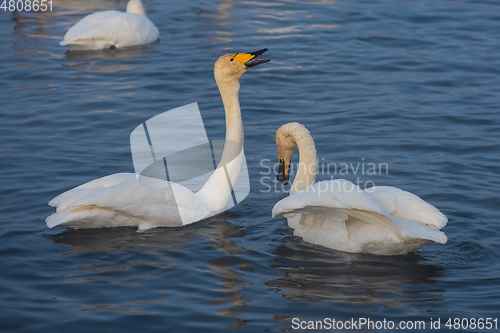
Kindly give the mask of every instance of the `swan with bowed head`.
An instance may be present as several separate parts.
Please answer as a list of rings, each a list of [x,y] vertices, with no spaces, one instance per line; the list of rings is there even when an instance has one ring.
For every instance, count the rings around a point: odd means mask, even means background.
[[[338,250],[354,253],[369,253],[387,255],[399,255],[414,251],[431,242],[446,243],[447,237],[441,230],[447,223],[447,217],[436,208],[412,193],[391,186],[376,186],[363,190],[356,185],[344,179],[316,182],[316,150],[313,138],[305,126],[299,123],[289,123],[280,127],[276,133],[276,144],[280,163],[277,180],[287,185],[289,177],[289,166],[295,147],[299,148],[299,166],[289,196],[276,203],[272,211],[272,217],[283,216],[287,218],[288,224],[294,231],[294,235],[302,237],[305,241]]]

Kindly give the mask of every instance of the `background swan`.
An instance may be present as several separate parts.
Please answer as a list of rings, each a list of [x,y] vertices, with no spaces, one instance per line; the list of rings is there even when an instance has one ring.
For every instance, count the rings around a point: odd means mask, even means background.
[[[288,181],[290,160],[297,145],[299,150],[299,168],[291,189],[290,196],[279,201],[272,210],[273,217],[281,215],[287,217],[289,226],[294,229],[294,234],[309,242],[338,250],[355,253],[359,252],[392,255],[404,254],[416,250],[432,241],[444,244],[447,240],[445,234],[439,230],[447,224],[447,217],[434,207],[413,194],[394,187],[378,186],[363,190],[349,181],[342,179],[314,183],[316,175],[316,151],[314,142],[308,130],[300,123],[288,123],[279,128],[275,135],[280,164],[277,179],[286,185]]]
[[[141,0],[131,0],[127,3],[126,12],[122,12],[113,10],[94,13],[85,17],[69,29],[60,45],[67,46],[72,50],[95,50],[113,47],[119,48],[144,44],[149,44],[159,39],[159,30],[147,17]]]
[[[125,226],[138,226],[139,230],[160,226],[180,226],[198,221],[213,215],[225,209],[232,198],[227,176],[230,178],[231,186],[235,183],[239,173],[243,155],[243,131],[239,100],[239,79],[249,68],[270,60],[251,60],[264,53],[267,49],[251,53],[228,54],[219,58],[215,64],[214,75],[224,104],[226,121],[226,142],[231,141],[231,145],[225,144],[220,164],[225,163],[225,168],[218,168],[199,191],[195,193],[178,184],[158,179],[141,176],[131,173],[121,173],[112,175],[86,183],[62,194],[50,201],[49,205],[56,207],[57,211],[46,219],[46,223],[49,228],[60,225],[76,228],[91,228]],[[240,144],[239,154],[234,158],[234,143]]]

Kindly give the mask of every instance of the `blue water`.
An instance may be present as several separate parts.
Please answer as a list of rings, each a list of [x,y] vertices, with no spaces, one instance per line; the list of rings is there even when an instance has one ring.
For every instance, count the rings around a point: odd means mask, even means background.
[[[188,2],[145,0],[149,16],[161,32],[161,41],[151,46],[102,52],[68,53],[58,44],[67,29],[86,14],[103,9],[124,9],[126,1],[54,1],[52,13],[0,12],[0,171],[0,328],[1,332],[219,332],[224,329],[240,332],[291,332],[294,318],[305,320],[368,318],[374,321],[441,321],[441,331],[449,318],[497,318],[500,312],[499,134],[500,130],[500,2],[491,0],[423,1],[192,1]],[[182,228],[161,228],[138,234],[133,228],[93,230],[47,229],[44,219],[55,211],[47,202],[62,192],[93,179],[119,172],[133,172],[129,141],[130,132],[142,122],[165,111],[197,101],[210,139],[223,139],[225,129],[222,105],[213,76],[213,63],[224,53],[253,51],[266,47],[268,63],[252,69],[241,79],[241,98],[245,135],[245,151],[250,174],[251,194],[241,204],[214,218]],[[343,253],[307,243],[293,236],[284,218],[271,219],[271,209],[286,193],[274,190],[274,172],[267,174],[277,160],[273,134],[280,125],[297,120],[308,127],[316,141],[320,162],[351,165],[386,164],[388,170],[370,175],[352,170],[319,175],[318,179],[343,178],[370,184],[395,186],[413,192],[440,209],[450,220],[444,230],[450,240],[444,245],[430,244],[413,254],[395,257]]]

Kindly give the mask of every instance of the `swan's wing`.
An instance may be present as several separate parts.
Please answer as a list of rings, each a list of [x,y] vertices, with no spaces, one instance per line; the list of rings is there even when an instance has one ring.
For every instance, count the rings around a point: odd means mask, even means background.
[[[315,209],[330,208],[354,209],[374,212],[384,216],[390,216],[386,209],[370,196],[353,183],[343,179],[336,179],[338,180],[324,181],[316,183],[279,201],[274,207],[272,211],[273,218],[281,214],[287,217],[297,214],[296,211],[309,207],[317,207]]]
[[[84,45],[90,40],[98,40],[100,43],[105,44],[113,45],[115,37],[113,36],[114,32],[114,28],[121,20],[120,18],[123,13],[112,10],[110,11],[104,11],[91,14],[85,17],[69,29],[65,35],[63,40],[59,45]]]
[[[66,209],[70,206],[76,201],[87,195],[98,191],[107,188],[111,187],[124,182],[128,181],[132,179],[136,179],[136,175],[132,173],[118,173],[94,180],[89,182],[67,191],[57,196],[49,202],[49,206],[57,207],[57,211],[61,211]]]
[[[444,244],[447,242],[447,236],[441,231],[418,222],[396,217],[391,218],[396,224],[398,228],[405,240],[409,242],[420,241],[420,239],[425,239],[439,243]]]
[[[345,180],[335,180],[316,183],[307,188],[279,201],[272,210],[273,217],[281,215],[289,218],[297,214],[310,215],[322,223],[327,220],[331,223],[344,223],[349,217],[353,217],[353,221],[360,220],[385,231],[391,234],[397,239],[411,242],[420,239],[424,239],[441,243],[445,243],[447,238],[443,233],[427,226],[404,218],[391,216],[385,207],[372,197],[355,185]],[[346,229],[349,234],[355,234],[358,228],[363,228],[360,224],[350,222]],[[326,215],[328,219],[324,220]]]
[[[52,228],[57,225],[85,227],[131,225],[138,225],[141,229],[157,226],[179,226],[200,220],[210,215],[210,210],[188,189],[180,185],[157,179],[141,177],[139,182],[135,177],[108,187],[104,186],[90,187],[90,183],[82,185],[83,190],[94,190],[70,203],[65,200],[66,210],[58,209],[58,212],[48,217],[46,221],[48,227]],[[106,177],[95,182],[101,184],[105,182]],[[104,221],[110,219],[116,219],[116,221]],[[87,225],[82,225],[82,221],[86,221]]]
[[[373,198],[389,212],[392,216],[418,222],[438,230],[442,228],[446,225],[448,220],[446,216],[440,212],[437,208],[421,199],[421,198],[411,193],[394,187],[384,186],[376,186],[365,190],[365,192]]]
[[[125,13],[117,11],[102,11],[87,16],[78,22],[65,34],[64,39],[60,44],[63,45],[83,45],[87,44],[98,45],[103,48],[113,45],[119,47],[146,44],[153,42],[159,38],[159,31],[148,18],[138,14],[132,13]]]
[[[272,213],[273,217],[281,215],[289,218],[297,214],[307,214],[312,213],[323,219],[324,215],[328,215],[329,220],[336,222],[346,222],[348,215],[362,220],[367,223],[374,225],[392,234],[397,238],[402,238],[395,223],[391,219],[390,214],[376,201],[357,186],[346,180],[338,179],[331,181],[325,181],[316,183],[279,201],[273,208]]]
[[[447,242],[447,238],[444,233],[434,228],[430,228],[426,225],[410,220],[391,216],[390,218],[374,212],[369,212],[361,210],[347,210],[347,215],[354,217],[362,221],[381,227],[385,227],[384,229],[398,238],[402,237],[405,241],[410,243],[415,242],[421,242],[422,239],[437,242],[443,244]],[[348,226],[350,227],[350,233],[354,233],[356,224]],[[397,232],[396,233],[392,227],[396,228]]]

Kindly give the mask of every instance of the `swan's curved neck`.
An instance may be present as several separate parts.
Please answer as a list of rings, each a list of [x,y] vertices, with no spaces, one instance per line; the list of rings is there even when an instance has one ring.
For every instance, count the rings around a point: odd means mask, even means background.
[[[314,141],[308,130],[303,125],[297,124],[301,126],[290,126],[290,135],[296,143],[299,151],[299,167],[290,191],[290,195],[305,188],[313,184],[316,178],[317,160],[316,150]]]
[[[239,91],[239,81],[231,81],[217,82],[224,106],[225,110],[226,128],[226,139],[221,160],[217,168],[210,178],[196,195],[204,200],[210,208],[212,212],[220,211],[233,205],[232,198],[232,190],[239,174],[243,159],[243,130],[240,106],[238,97]]]

